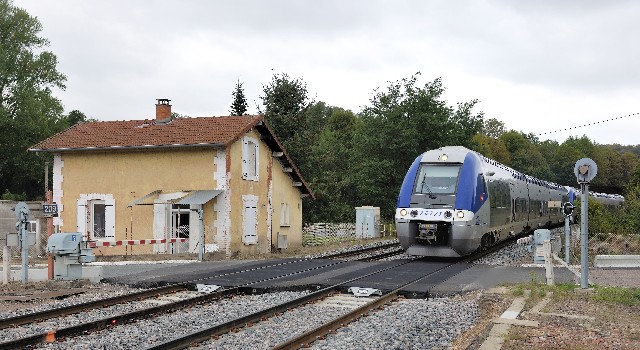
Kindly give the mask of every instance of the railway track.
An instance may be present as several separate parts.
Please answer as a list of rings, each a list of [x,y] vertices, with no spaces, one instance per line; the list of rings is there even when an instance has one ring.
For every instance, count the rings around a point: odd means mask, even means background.
[[[279,314],[290,311],[293,308],[299,307],[308,303],[317,302],[339,292],[340,287],[359,280],[368,277],[411,263],[413,260],[398,262],[390,267],[383,268],[371,273],[357,277],[341,283],[330,286],[295,299],[264,310],[259,311],[243,317],[231,320],[225,323],[208,327],[171,339],[167,341],[155,344],[147,348],[157,350],[166,349],[183,349],[188,347],[195,343],[203,342],[212,338],[218,337],[233,330],[249,326]]]
[[[402,289],[413,284],[430,279],[437,281],[447,276],[453,275],[466,268],[465,264],[499,249],[504,245],[500,244],[472,255],[466,259],[451,263],[408,282],[399,284],[395,289],[378,297],[368,299],[364,303],[343,314],[299,335],[293,337],[277,345],[272,349],[297,349],[307,347],[314,341],[324,337],[342,327],[374,310],[379,308],[400,298]],[[283,313],[290,312],[293,307],[300,307],[310,302],[316,303],[334,297],[340,285],[334,285],[306,296],[239,319],[233,320],[223,324],[207,328],[161,343],[156,344],[146,349],[162,350],[187,348],[201,342],[210,342],[231,331],[238,332],[241,327],[253,327],[255,323]],[[394,268],[413,262],[408,261],[384,270],[385,272]],[[369,275],[359,277],[342,284],[354,282]],[[213,344],[205,344],[204,347],[217,347]],[[379,273],[384,271],[377,271],[371,275]]]
[[[323,338],[350,323],[364,316],[373,310],[378,309],[400,298],[400,293],[402,289],[428,278],[432,278],[436,275],[441,274],[448,269],[454,268],[459,262],[444,267],[433,272],[402,285],[395,289],[354,309],[353,310],[302,334],[279,344],[271,349],[278,350],[305,348],[318,339]],[[478,259],[500,249],[507,244],[503,243],[476,253],[461,261],[465,263]]]
[[[363,248],[350,251],[337,253],[321,256],[318,258],[329,259],[348,259],[353,257],[357,257],[366,254],[374,253],[377,251],[384,251],[388,249],[399,248],[397,249],[402,250],[398,242],[390,242],[382,244],[376,246]]]
[[[287,277],[291,277],[292,273],[288,273],[256,280],[237,287],[223,289],[214,293],[196,295],[192,290],[194,285],[186,283],[167,286],[119,297],[106,299],[62,309],[50,310],[35,314],[21,316],[11,319],[0,320],[0,329],[43,320],[52,317],[83,312],[90,309],[106,307],[115,304],[120,300],[136,301],[141,304],[161,304],[131,312],[102,318],[92,321],[56,330],[54,337],[58,339],[68,339],[72,337],[82,337],[93,332],[117,326],[173,312],[181,312],[192,306],[215,303],[219,300],[249,292],[254,292],[252,285],[269,280]],[[419,259],[412,260],[400,260],[393,265],[296,298],[241,317],[237,317],[210,327],[205,327],[173,339],[157,343],[148,348],[153,349],[181,349],[196,343],[209,340],[231,332],[239,332],[245,327],[257,324],[267,319],[299,309],[305,305],[326,303],[337,298],[344,298],[341,292],[349,285],[364,278],[384,273],[393,273],[393,269],[412,263]],[[400,284],[392,291],[378,298],[374,297],[365,303],[360,299],[357,308],[308,332],[280,344],[279,348],[296,348],[318,338],[321,334],[335,330],[338,325],[344,325],[370,311],[400,297],[400,290],[407,285],[428,279],[445,279],[456,273],[456,267],[470,260],[478,258],[501,248],[501,244],[462,261],[452,262],[419,278]],[[48,332],[24,336],[0,344],[0,349],[9,349],[31,347],[44,342],[51,341],[52,335]],[[266,271],[271,268],[302,261],[310,259],[300,259],[287,262],[267,265],[259,268],[254,267],[231,273],[222,273],[217,276],[227,276],[260,270]],[[317,271],[337,266],[346,262],[322,259],[322,263],[310,269]],[[178,301],[154,302],[152,298],[162,298],[177,293],[184,293]],[[395,253],[392,244],[383,248],[391,251],[371,255],[366,259],[374,259],[381,256]],[[302,274],[310,270],[298,270],[294,273]],[[346,252],[350,256],[356,256],[360,253]],[[366,249],[370,254],[374,249]],[[332,256],[345,256],[341,253]]]
[[[217,299],[250,291],[252,284],[285,277],[289,277],[292,273],[257,280],[234,288],[228,288],[216,293],[202,295],[193,291],[197,280],[154,288],[139,292],[100,300],[42,311],[4,319],[0,319],[0,330],[18,327],[22,325],[39,323],[54,324],[53,319],[70,315],[84,313],[97,309],[103,310],[107,308],[125,303],[137,302],[142,305],[153,305],[133,312],[128,312],[120,314],[115,311],[113,315],[108,316],[62,328],[56,329],[54,335],[47,331],[34,334],[24,335],[16,339],[0,342],[0,349],[24,348],[51,340],[52,336],[59,339],[72,337],[96,331],[117,325],[124,324],[156,315],[183,309],[199,304],[211,302]],[[219,274],[209,278],[224,277],[273,268],[288,264],[293,264],[311,259],[299,259],[286,262],[281,262],[258,267],[254,267],[243,270]],[[349,257],[382,249],[387,249],[397,244],[392,243],[379,246],[336,254],[331,254],[331,258]],[[320,270],[344,263],[344,261],[328,261],[312,268],[315,270]],[[375,255],[368,255],[368,259],[375,259]],[[294,273],[303,273],[309,270],[301,270]],[[176,293],[182,293],[179,297]]]

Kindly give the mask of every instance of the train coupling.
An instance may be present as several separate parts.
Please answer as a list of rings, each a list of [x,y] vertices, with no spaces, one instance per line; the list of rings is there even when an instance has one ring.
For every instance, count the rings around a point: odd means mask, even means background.
[[[425,240],[429,242],[436,242],[437,224],[429,223],[421,223],[419,224],[418,225],[418,239]]]

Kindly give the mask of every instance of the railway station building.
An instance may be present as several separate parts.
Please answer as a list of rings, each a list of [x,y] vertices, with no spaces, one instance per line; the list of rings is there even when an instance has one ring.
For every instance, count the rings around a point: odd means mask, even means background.
[[[53,201],[58,204],[59,216],[53,219],[58,232],[81,232],[91,243],[97,255],[113,255],[163,253],[193,253],[198,251],[199,237],[203,231],[206,252],[216,251],[228,258],[238,255],[249,256],[302,245],[302,198],[314,195],[263,116],[242,116],[183,118],[172,118],[170,99],[158,99],[155,119],[80,123],[31,147],[31,152],[49,152],[53,154]]]

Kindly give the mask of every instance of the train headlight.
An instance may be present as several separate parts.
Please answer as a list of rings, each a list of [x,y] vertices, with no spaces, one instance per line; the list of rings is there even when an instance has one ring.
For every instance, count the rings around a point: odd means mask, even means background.
[[[407,214],[407,210],[405,209],[401,209],[400,211],[400,215],[402,216],[406,216]]]
[[[464,212],[462,211],[457,211],[456,214],[457,217],[460,218],[464,218]]]
[[[416,210],[412,210],[410,213],[410,214],[412,217],[416,217],[418,215],[418,211]]]
[[[447,161],[448,157],[446,154],[441,155],[439,158],[441,161]]]

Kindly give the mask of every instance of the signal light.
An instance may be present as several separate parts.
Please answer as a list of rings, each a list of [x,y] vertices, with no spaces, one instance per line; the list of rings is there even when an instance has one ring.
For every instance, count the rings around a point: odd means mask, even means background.
[[[575,206],[570,202],[564,202],[562,206],[563,214],[566,216],[570,216],[572,215],[575,208]]]

